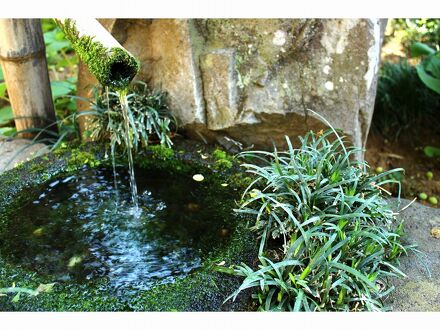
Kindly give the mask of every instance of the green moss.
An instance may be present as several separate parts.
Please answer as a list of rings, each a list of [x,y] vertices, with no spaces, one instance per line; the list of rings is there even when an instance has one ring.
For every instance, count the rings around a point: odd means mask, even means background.
[[[150,168],[154,168],[169,171],[173,173],[178,172],[188,172],[190,167],[181,160],[182,154],[177,153],[171,148],[166,147],[161,145],[151,145],[146,148],[145,153],[140,153],[135,156],[135,163],[142,168],[146,169]]]
[[[227,159],[228,157],[227,153],[224,151],[220,149],[215,149],[213,152],[213,157],[217,160],[223,159]]]
[[[233,167],[233,163],[230,160],[226,159],[220,159],[216,161],[215,166],[217,169],[224,170],[231,169]]]
[[[45,164],[43,163],[34,163],[30,165],[29,171],[34,173],[43,172],[45,169]]]
[[[67,169],[66,169],[68,172],[76,170],[86,165],[90,167],[95,167],[101,164],[101,160],[97,159],[95,155],[90,152],[84,151],[82,151],[78,149],[73,149],[70,156],[67,160]]]
[[[215,168],[220,170],[224,170],[231,169],[233,166],[234,158],[230,155],[228,154],[224,151],[220,149],[215,149],[212,155],[215,160]]]
[[[229,176],[229,180],[231,184],[241,188],[245,188],[249,186],[252,183],[253,179],[249,176],[243,173],[238,172]]]
[[[108,86],[118,90],[122,90],[126,89],[133,78],[139,72],[140,66],[139,61],[124,49],[116,47],[109,49],[103,46],[100,42],[93,40],[93,37],[87,36],[83,36],[79,37],[79,32],[77,31],[75,21],[70,19],[65,19],[64,24],[59,21],[57,23],[65,34],[67,39],[71,41],[73,49],[75,50],[79,57],[88,67],[91,72],[103,86]]]
[[[171,148],[166,147],[162,145],[152,145],[147,147],[148,150],[151,151],[153,159],[168,160],[172,159],[174,155],[174,150]]]

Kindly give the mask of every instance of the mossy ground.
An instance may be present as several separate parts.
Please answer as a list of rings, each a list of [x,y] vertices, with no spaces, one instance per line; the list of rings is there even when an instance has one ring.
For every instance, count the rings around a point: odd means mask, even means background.
[[[43,293],[34,297],[21,295],[17,303],[12,301],[13,295],[0,297],[0,310],[19,311],[125,311],[129,310],[144,311],[197,311],[247,308],[247,296],[234,303],[223,304],[224,300],[240,283],[238,278],[218,272],[213,269],[217,263],[224,261],[226,266],[241,262],[251,263],[256,255],[256,240],[248,230],[245,219],[240,219],[228,245],[210,252],[204,259],[203,267],[185,278],[176,280],[173,284],[162,285],[129,296],[119,295],[109,289],[104,278],[83,284],[71,283],[57,283],[51,293]],[[181,141],[174,150],[156,146],[151,147],[142,155],[138,155],[136,162],[142,169],[157,168],[184,175],[200,173],[204,175],[206,181],[214,187],[227,187],[237,199],[249,180],[238,169],[238,163],[229,155],[220,150],[207,150],[199,144]],[[73,149],[68,148],[60,149],[56,153],[37,158],[3,174],[0,178],[0,225],[7,217],[7,209],[14,205],[19,205],[25,194],[19,194],[26,188],[37,187],[50,179],[75,171],[84,166],[95,167],[111,161],[105,155],[102,146],[88,145]],[[18,287],[36,288],[39,284],[53,282],[50,277],[45,277],[4,261],[0,256],[0,287],[9,287],[14,284]]]

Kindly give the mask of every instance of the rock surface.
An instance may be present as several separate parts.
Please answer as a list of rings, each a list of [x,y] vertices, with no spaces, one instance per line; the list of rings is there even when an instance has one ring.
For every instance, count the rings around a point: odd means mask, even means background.
[[[30,140],[24,139],[11,139],[4,137],[0,136],[0,173],[15,167],[19,163],[30,160],[30,159],[48,152],[48,149],[46,145],[40,143],[32,144]]]
[[[312,109],[326,118],[333,126],[344,130],[354,145],[364,147],[373,111],[382,34],[384,22],[373,19],[199,19],[101,20],[120,43],[141,60],[141,71],[137,78],[146,81],[152,86],[168,91],[171,108],[183,128],[192,136],[208,141],[222,142],[226,137],[240,142],[245,146],[271,148],[273,142],[284,145],[284,134],[294,138],[310,129],[320,129],[324,127],[323,121],[306,110]],[[79,79],[79,92],[91,83],[90,79]],[[85,67],[80,68],[80,77],[84,77]]]
[[[440,226],[440,209],[425,206],[418,203],[415,203],[402,212],[401,216],[405,223],[406,240],[411,244],[417,244],[417,249],[421,253],[411,253],[407,256],[402,258],[400,268],[407,276],[407,278],[392,281],[396,288],[394,292],[390,295],[388,303],[392,305],[393,311],[433,311],[440,312],[440,238],[435,238],[432,234],[432,229]],[[403,201],[402,206],[406,205],[410,201]]]

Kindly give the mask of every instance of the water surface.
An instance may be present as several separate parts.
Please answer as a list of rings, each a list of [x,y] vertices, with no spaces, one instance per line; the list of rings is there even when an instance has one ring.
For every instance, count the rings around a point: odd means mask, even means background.
[[[153,284],[173,282],[176,278],[183,277],[201,266],[204,258],[214,247],[225,244],[234,226],[233,207],[233,197],[222,187],[210,187],[203,182],[195,182],[190,175],[179,176],[159,171],[136,170],[139,209],[133,208],[128,177],[117,177],[118,194],[114,188],[113,169],[98,169],[84,169],[74,175],[51,181],[41,189],[29,191],[27,200],[21,207],[8,212],[7,218],[0,230],[0,255],[11,262],[50,277],[54,280],[82,282],[104,277],[108,279],[110,286],[116,289],[149,289]],[[126,169],[118,169],[118,173],[127,173]]]

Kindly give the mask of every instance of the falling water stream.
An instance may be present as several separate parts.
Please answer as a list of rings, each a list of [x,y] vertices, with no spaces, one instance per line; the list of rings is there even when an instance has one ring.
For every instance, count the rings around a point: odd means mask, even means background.
[[[114,186],[116,193],[117,195],[118,193],[117,174],[116,168],[116,164],[115,149],[116,145],[112,140],[110,144],[111,148],[111,154],[113,173],[114,182]],[[110,120],[110,105],[109,88],[107,85],[105,88],[106,101],[107,105],[107,111],[109,122]]]
[[[133,157],[132,153],[132,149],[130,135],[129,109],[127,97],[127,90],[118,91],[119,98],[124,121],[124,134],[127,151],[128,160],[129,168],[129,181],[130,185],[131,197],[135,213],[139,210],[138,204],[137,191],[137,187],[135,178]],[[113,163],[115,162],[114,157],[115,157],[113,149],[112,152]],[[116,171],[113,172],[116,174]]]

